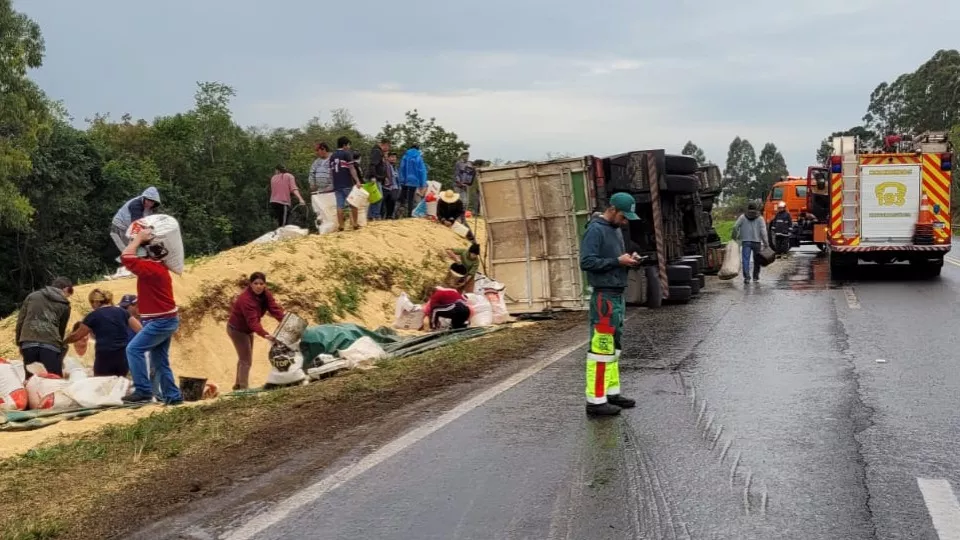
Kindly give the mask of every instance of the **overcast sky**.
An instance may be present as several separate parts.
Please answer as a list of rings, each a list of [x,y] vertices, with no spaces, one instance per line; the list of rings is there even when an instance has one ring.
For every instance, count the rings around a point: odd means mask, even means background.
[[[196,80],[219,80],[236,88],[235,117],[242,125],[300,126],[316,114],[329,120],[329,109],[348,108],[363,131],[373,134],[387,121],[401,121],[405,110],[416,108],[471,144],[474,158],[540,159],[548,152],[604,155],[633,149],[662,148],[678,152],[688,138],[702,147],[711,160],[723,165],[730,141],[737,135],[749,139],[758,151],[770,140],[782,150],[793,174],[805,173],[823,136],[859,123],[875,85],[919,66],[939,48],[955,48],[960,3],[931,0],[904,3],[891,0],[692,0],[575,2],[571,0],[428,0],[343,2],[299,0],[14,0],[14,6],[40,23],[48,45],[45,63],[33,76],[52,98],[62,99],[78,122],[98,111],[150,118],[191,108]]]

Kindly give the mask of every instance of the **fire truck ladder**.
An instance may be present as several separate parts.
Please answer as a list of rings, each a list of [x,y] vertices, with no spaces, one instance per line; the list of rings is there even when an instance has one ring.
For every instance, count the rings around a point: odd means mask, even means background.
[[[842,137],[834,149],[843,157],[842,166],[842,236],[848,239],[859,237],[860,218],[860,187],[858,151],[859,143],[858,139],[853,137]]]

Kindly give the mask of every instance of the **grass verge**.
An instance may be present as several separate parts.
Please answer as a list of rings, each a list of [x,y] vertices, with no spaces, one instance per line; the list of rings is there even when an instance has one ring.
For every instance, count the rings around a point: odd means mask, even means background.
[[[732,233],[733,226],[735,222],[734,220],[724,220],[720,221],[714,221],[714,227],[716,231],[722,242],[726,243],[730,241]]]
[[[548,346],[558,333],[581,323],[581,315],[571,314],[532,325],[511,327],[487,336],[404,359],[383,361],[373,371],[351,372],[311,385],[222,400],[206,405],[161,410],[130,425],[112,426],[75,440],[36,448],[21,456],[0,461],[0,500],[9,501],[7,512],[0,513],[0,540],[106,538],[135,529],[184,502],[210,494],[240,478],[272,469],[291,455],[360,425],[369,423],[399,407],[436,394],[449,386],[480,377],[509,361],[521,359],[530,352]]]

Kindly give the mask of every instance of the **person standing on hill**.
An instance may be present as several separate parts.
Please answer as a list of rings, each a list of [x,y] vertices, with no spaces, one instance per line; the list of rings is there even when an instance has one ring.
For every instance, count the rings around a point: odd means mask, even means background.
[[[152,186],[145,189],[141,195],[126,202],[116,213],[111,223],[110,236],[121,253],[129,243],[126,233],[130,225],[135,221],[154,214],[161,205],[160,192]]]
[[[241,294],[237,296],[233,303],[227,326],[227,332],[235,348],[238,358],[236,379],[233,391],[247,389],[249,385],[249,375],[252,364],[254,333],[267,340],[273,342],[275,338],[265,330],[261,323],[261,319],[267,312],[279,322],[285,317],[284,311],[276,302],[272,294],[267,288],[265,275],[261,272],[254,272],[249,279],[249,284]]]
[[[400,189],[397,165],[397,161],[398,157],[396,152],[389,152],[387,156],[387,161],[386,170],[387,176],[384,185],[382,213],[384,219],[396,219],[396,204],[399,197]]]
[[[469,152],[463,152],[455,165],[454,185],[454,189],[461,199],[466,209],[470,209],[470,191],[476,176],[476,169],[473,163],[469,162]]]
[[[742,272],[744,283],[751,283],[750,263],[752,258],[754,262],[752,276],[753,281],[759,281],[761,266],[758,262],[761,248],[768,245],[767,228],[764,218],[760,215],[757,202],[750,202],[745,213],[739,216],[733,227],[731,238],[741,242]]]
[[[339,227],[340,232],[344,229],[345,210],[349,207],[351,224],[353,229],[357,229],[358,215],[358,209],[347,204],[347,199],[354,187],[361,187],[361,181],[354,163],[354,158],[349,138],[342,136],[337,140],[337,150],[330,156],[330,167],[334,190],[336,197]]]
[[[134,385],[134,391],[122,400],[128,403],[150,402],[154,396],[146,360],[147,352],[160,384],[161,395],[156,396],[167,405],[178,405],[183,403],[183,396],[176,384],[169,360],[169,351],[172,337],[179,327],[180,321],[174,296],[170,271],[162,262],[137,256],[137,250],[141,245],[148,244],[154,235],[150,229],[142,229],[127,247],[121,257],[121,261],[130,272],[137,276],[137,302],[142,322],[142,329],[129,343],[126,349],[128,364]]]
[[[628,282],[627,268],[639,265],[633,255],[626,253],[623,236],[620,229],[630,221],[639,219],[635,212],[635,199],[629,193],[616,193],[610,199],[609,206],[601,215],[590,222],[581,243],[580,269],[587,274],[588,282],[592,289],[589,307],[589,317],[591,337],[586,366],[586,413],[591,416],[610,416],[619,414],[622,408],[633,408],[636,402],[621,395],[618,364],[622,353],[622,330],[625,313],[625,303],[623,294]]]
[[[320,223],[327,220],[332,219],[333,216],[327,216],[324,210],[322,196],[333,192],[333,187],[329,164],[330,152],[329,145],[325,142],[321,142],[316,145],[316,157],[311,166],[308,178],[308,183],[311,194],[311,207],[317,219],[317,228],[320,229]]]
[[[77,327],[66,340],[67,344],[77,342],[92,334],[96,340],[93,370],[94,376],[114,376],[125,377],[129,370],[126,354],[126,348],[129,342],[141,328],[141,323],[124,308],[113,305],[113,294],[108,290],[95,289],[87,296],[93,311],[84,317]]]
[[[428,175],[426,165],[424,161],[418,144],[413,144],[405,153],[401,161],[399,169],[402,190],[401,193],[401,200],[405,206],[407,218],[411,216],[415,208],[416,200],[416,195],[421,191],[426,189]]]
[[[300,205],[305,205],[304,200],[300,193],[294,176],[288,172],[283,165],[277,165],[273,176],[270,181],[271,189],[270,207],[274,218],[278,224],[277,227],[282,227],[288,224],[290,211],[291,199],[291,194],[295,195],[299,201]]]
[[[370,153],[370,159],[366,176],[367,182],[375,182],[381,194],[381,200],[376,203],[371,203],[368,209],[368,219],[374,220],[383,219],[383,214],[381,211],[383,207],[385,198],[384,189],[384,185],[387,179],[389,166],[386,160],[390,147],[390,141],[386,138],[381,138],[378,144],[373,146]]]
[[[58,277],[52,281],[51,285],[30,294],[24,300],[18,313],[15,332],[15,339],[20,350],[25,367],[33,363],[41,363],[48,372],[63,377],[63,359],[68,348],[64,340],[71,313],[71,308],[69,300],[73,293],[72,283],[68,278]]]

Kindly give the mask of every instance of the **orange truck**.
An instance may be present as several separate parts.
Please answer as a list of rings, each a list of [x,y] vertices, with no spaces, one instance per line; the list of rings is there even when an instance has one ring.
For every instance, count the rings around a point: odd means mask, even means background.
[[[812,208],[811,197],[816,189],[816,184],[811,184],[811,169],[817,169],[811,166],[806,177],[783,176],[780,181],[773,185],[765,200],[763,212],[765,221],[772,226],[773,220],[777,213],[777,207],[781,202],[785,203],[794,225],[789,246],[797,246],[815,243],[823,250],[825,239],[815,240],[814,236],[816,220],[810,210]],[[774,244],[772,232],[769,232],[771,245]],[[825,222],[825,215],[820,217]]]
[[[864,149],[856,137],[836,137],[832,139],[833,151],[826,168],[811,168],[808,174],[808,195],[815,188],[828,195],[828,208],[816,208],[824,219],[815,224],[814,238],[823,238],[832,276],[837,276],[856,269],[861,261],[882,264],[906,261],[920,276],[939,277],[946,253],[951,249],[951,183],[953,152],[946,132],[926,132],[915,137],[903,136],[894,146],[878,151]]]

